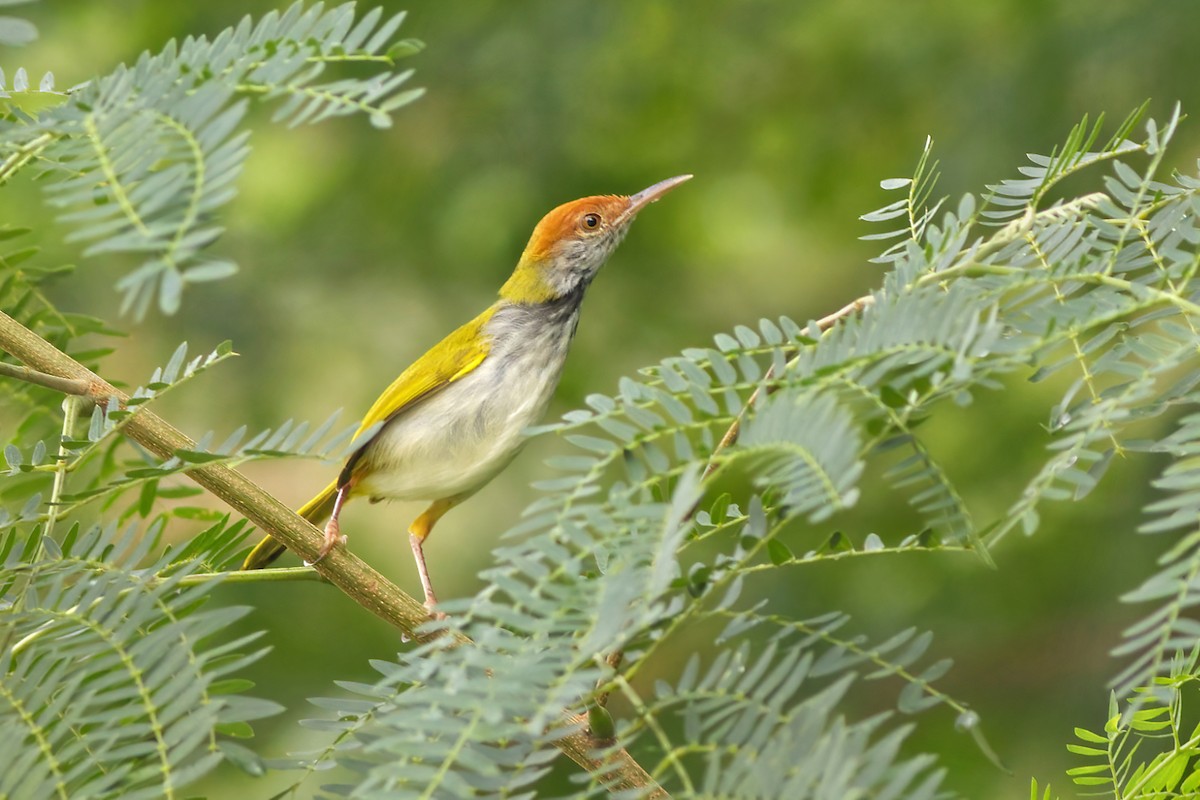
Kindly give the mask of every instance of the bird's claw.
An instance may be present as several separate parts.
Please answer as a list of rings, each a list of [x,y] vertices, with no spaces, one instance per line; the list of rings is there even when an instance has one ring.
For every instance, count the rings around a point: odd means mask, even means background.
[[[322,546],[318,553],[317,558],[311,562],[305,562],[306,566],[312,566],[324,559],[338,544],[345,545],[348,541],[347,536],[340,533],[338,524],[334,520],[330,520],[324,531],[324,541]]]
[[[426,594],[425,599],[422,605],[425,609],[430,619],[437,621],[443,621],[449,618],[447,614],[437,609],[437,599],[430,589]]]

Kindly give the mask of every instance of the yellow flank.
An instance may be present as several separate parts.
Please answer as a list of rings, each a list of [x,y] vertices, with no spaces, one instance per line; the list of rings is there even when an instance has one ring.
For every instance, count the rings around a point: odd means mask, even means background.
[[[490,351],[490,337],[483,334],[483,328],[498,309],[493,305],[477,317],[454,331],[410,366],[384,391],[367,412],[355,435],[356,437],[375,424],[387,421],[417,401],[467,375],[481,364]]]

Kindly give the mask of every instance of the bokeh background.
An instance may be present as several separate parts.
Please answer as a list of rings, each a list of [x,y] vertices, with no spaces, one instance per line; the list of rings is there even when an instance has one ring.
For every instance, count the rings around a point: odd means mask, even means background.
[[[425,40],[428,49],[409,61],[427,94],[381,132],[357,117],[289,131],[269,124],[265,108],[255,112],[251,156],[236,200],[223,212],[228,233],[214,248],[243,267],[235,279],[190,290],[180,315],[132,324],[108,375],[137,384],[184,339],[198,352],[230,337],[241,355],[165,401],[162,412],[192,434],[323,417],[342,406],[350,423],[407,362],[490,302],[542,212],[585,193],[633,192],[664,177],[691,171],[697,178],[642,215],[628,240],[593,287],[553,415],[579,405],[586,393],[613,391],[618,378],[739,324],[784,314],[801,321],[824,315],[880,283],[861,214],[888,201],[877,182],[910,173],[928,134],[942,163],[941,193],[957,195],[1015,173],[1026,152],[1048,152],[1084,114],[1107,113],[1114,123],[1149,97],[1155,117],[1200,108],[1200,7],[1193,0],[896,2],[885,0],[750,2],[408,0],[383,6],[410,11],[402,33]],[[1119,668],[1107,653],[1139,611],[1120,604],[1167,543],[1134,535],[1153,461],[1119,462],[1088,503],[1049,507],[1036,537],[1003,541],[994,571],[963,555],[865,560],[780,572],[758,588],[792,613],[852,612],[860,631],[879,637],[912,624],[935,632],[934,653],[957,660],[941,686],[976,708],[1010,775],[991,766],[942,709],[926,714],[911,744],[943,753],[952,788],[973,799],[1027,797],[1031,773],[1069,796],[1067,743],[1074,725],[1102,726],[1108,680]],[[292,708],[291,715],[258,726],[260,749],[271,755],[306,745],[297,718],[323,714],[303,698],[336,692],[330,678],[370,679],[369,658],[390,656],[400,646],[393,632],[327,586],[296,584],[220,590],[229,601],[256,606],[244,628],[265,628],[272,652],[250,671],[264,694]],[[42,38],[28,49],[0,52],[3,69],[53,70],[62,88],[187,34],[209,34],[277,5],[263,1],[46,0],[20,10],[39,25]],[[1005,508],[1036,468],[1048,439],[1042,426],[1056,387],[1025,385],[1018,376],[1015,389],[939,416],[929,431],[934,452],[949,464],[981,520]],[[564,451],[565,443],[544,437],[476,498],[444,519],[427,550],[441,594],[470,594],[497,538],[531,499],[543,456]],[[353,504],[343,519],[353,548],[409,590],[420,592],[403,533],[419,506]],[[87,259],[78,278],[57,288],[63,306],[115,318],[118,298],[110,286],[125,265]],[[37,227],[47,260],[78,261],[31,186],[20,184],[0,198],[3,220]],[[297,505],[325,483],[333,466],[286,461],[247,469],[283,500]],[[856,542],[872,530],[894,541],[909,520],[891,498],[868,495],[853,519],[838,522]],[[269,796],[281,782],[221,773],[198,789],[214,797]],[[1200,125],[1184,123],[1171,163],[1194,172]],[[863,713],[892,704],[895,686],[868,683],[853,698]],[[797,528],[788,541],[795,551],[810,548],[832,531]]]

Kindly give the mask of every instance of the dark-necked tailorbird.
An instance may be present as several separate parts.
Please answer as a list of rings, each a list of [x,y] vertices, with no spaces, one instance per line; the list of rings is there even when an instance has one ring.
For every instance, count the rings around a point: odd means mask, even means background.
[[[346,539],[339,532],[339,514],[346,500],[363,495],[373,501],[386,499],[431,501],[431,505],[409,526],[409,538],[424,591],[426,607],[432,611],[436,601],[421,547],[437,521],[449,510],[479,490],[509,464],[522,447],[526,429],[540,420],[557,386],[579,318],[581,302],[589,284],[624,237],[639,211],[692,176],[681,174],[630,196],[612,195],[587,197],[556,207],[538,223],[512,274],[501,288],[497,302],[443,339],[400,374],[367,411],[356,436],[363,439],[348,457],[338,477],[297,512],[315,525],[328,517],[320,558]],[[243,569],[263,568],[286,549],[267,537],[247,556]]]

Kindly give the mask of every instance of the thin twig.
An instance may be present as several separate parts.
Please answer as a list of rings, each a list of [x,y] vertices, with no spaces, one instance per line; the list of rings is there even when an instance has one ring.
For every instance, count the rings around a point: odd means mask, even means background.
[[[43,536],[51,539],[58,518],[61,512],[60,505],[66,479],[70,454],[65,444],[73,435],[74,427],[79,415],[80,406],[85,402],[79,395],[68,395],[62,402],[63,420],[59,446],[57,452],[51,495],[48,504],[47,517]],[[39,552],[34,561],[40,558],[40,543]]]
[[[228,466],[198,465],[186,474],[307,562],[316,562],[313,570],[370,612],[393,625],[411,639],[423,640],[429,637],[417,629],[429,619],[425,607],[345,548],[336,548],[323,558],[317,557],[324,540],[323,533],[264,490]],[[80,394],[102,403],[113,397],[123,404],[129,399],[124,393],[4,313],[0,311],[0,348],[30,368],[3,373],[24,380],[28,375],[58,378],[76,394],[82,385],[88,388]],[[644,796],[658,800],[669,796],[624,749],[606,752],[603,760],[594,756],[604,745],[588,735],[585,716],[565,713],[560,726],[574,732],[554,741],[555,746],[584,769],[607,776],[605,785],[612,791],[646,790]],[[176,451],[195,449],[195,442],[143,406],[126,420],[124,434],[159,457],[170,458]],[[459,643],[470,643],[469,638],[456,631],[446,633]]]
[[[866,295],[856,299],[840,309],[816,321],[817,328],[822,332],[827,331],[844,318],[861,312],[873,306],[875,302],[875,295]]]
[[[44,133],[21,145],[7,158],[0,165],[0,184],[7,182],[13,175],[32,160],[60,134],[50,133]]]
[[[10,377],[57,391],[65,394],[86,397],[91,395],[91,386],[87,381],[65,378],[31,369],[27,367],[0,362],[0,376]]]

